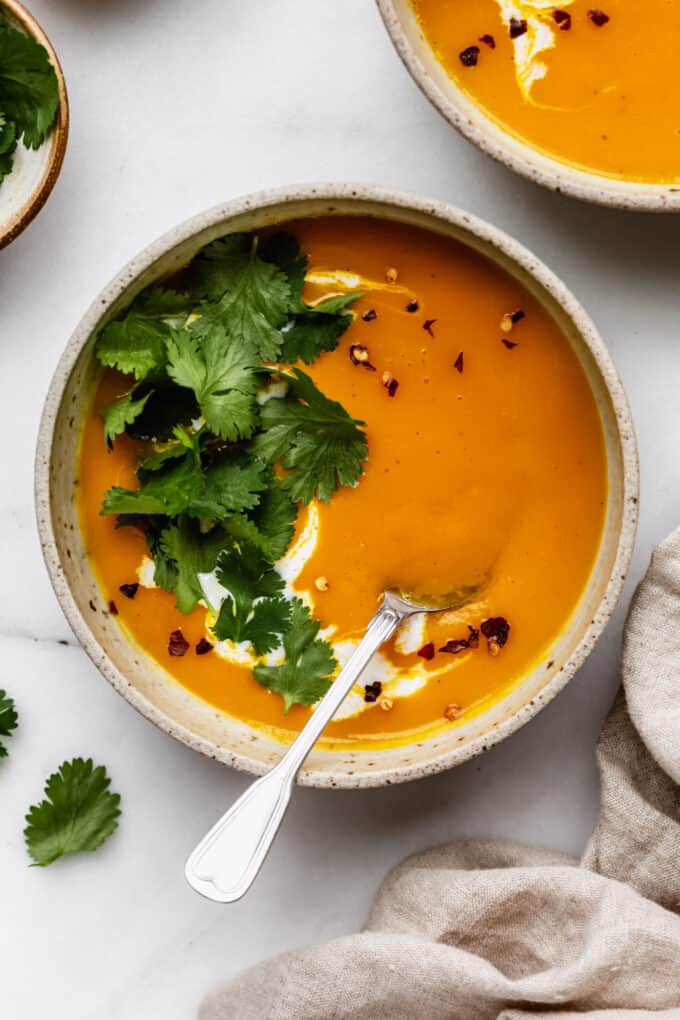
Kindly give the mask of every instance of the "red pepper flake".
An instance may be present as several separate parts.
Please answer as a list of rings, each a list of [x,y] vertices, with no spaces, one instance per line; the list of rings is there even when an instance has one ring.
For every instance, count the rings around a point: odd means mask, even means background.
[[[119,587],[119,591],[129,599],[134,599],[137,593],[139,587],[139,583],[135,582],[136,583],[127,583],[123,584]]]
[[[371,371],[375,371],[375,367],[369,362],[369,352],[367,347],[361,344],[352,344],[349,349],[349,356],[353,365],[363,367]]]
[[[467,641],[468,641],[468,645],[471,649],[475,649],[479,647],[479,630],[469,625],[468,624],[469,635]]]
[[[459,58],[464,67],[469,67],[477,66],[480,50],[478,46],[472,45],[463,50],[459,55]]]
[[[213,648],[213,644],[204,637],[203,636],[195,647],[195,651],[197,655],[204,655],[210,652]]]
[[[590,9],[587,13],[588,17],[595,26],[602,27],[610,21],[610,17],[600,9]]]
[[[417,655],[430,662],[434,657],[435,653],[435,647],[433,642],[429,642],[417,651]]]
[[[511,313],[510,312],[510,317],[513,324],[516,324],[525,318],[526,314],[522,309],[518,309]]]
[[[505,337],[501,337],[501,341],[507,349],[511,350],[518,346],[518,343],[512,341]]]
[[[168,650],[170,655],[176,657],[183,657],[189,648],[189,643],[184,637],[181,630],[178,629],[171,632],[169,639]]]
[[[362,321],[369,322],[375,320],[377,317],[377,313],[375,309],[371,309],[362,314]]]
[[[504,617],[488,618],[482,623],[480,628],[482,633],[487,639],[489,653],[494,656],[498,655],[500,651],[508,641],[510,626],[507,620]]]
[[[496,43],[493,35],[487,33],[483,35],[478,40],[483,43],[492,49],[495,49]]]
[[[464,638],[465,639],[451,639],[443,646],[438,650],[441,652],[453,654],[455,655],[467,650],[470,648],[469,640]]]
[[[405,310],[410,313],[414,313],[414,312],[418,311],[419,307],[418,301],[415,299],[411,299],[405,307]]]
[[[553,14],[553,19],[560,28],[561,31],[566,31],[571,29],[572,25],[572,18],[570,13],[562,9],[554,9]]]
[[[366,703],[375,703],[379,698],[382,692],[382,684],[379,680],[375,682],[365,685],[364,694],[364,699]]]
[[[388,393],[388,397],[394,397],[399,386],[398,381],[387,371],[382,374],[382,382]]]
[[[454,363],[454,367],[458,372],[462,374],[464,370],[464,356],[463,352],[460,352],[455,362]]]
[[[434,337],[434,333],[432,328],[437,321],[436,319],[427,319],[423,324],[423,329],[432,337]]]
[[[108,604],[108,610],[111,615],[118,615],[118,609],[114,601],[110,600]]]
[[[510,38],[513,39],[517,38],[525,34],[528,29],[528,25],[526,19],[518,19],[514,17],[510,19],[509,30]]]

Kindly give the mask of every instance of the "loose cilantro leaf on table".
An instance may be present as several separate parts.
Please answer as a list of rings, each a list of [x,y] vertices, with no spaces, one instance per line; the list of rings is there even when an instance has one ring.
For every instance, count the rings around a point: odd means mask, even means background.
[[[249,641],[257,654],[265,654],[277,646],[290,621],[290,603],[280,596],[284,588],[283,579],[256,548],[245,542],[221,553],[217,562],[216,577],[220,584],[227,590],[213,631],[218,640]]]
[[[282,696],[285,714],[295,704],[310,705],[319,700],[329,688],[332,675],[337,665],[330,643],[318,638],[320,622],[311,618],[308,609],[300,599],[295,599],[292,604],[289,628],[283,636],[283,644],[286,658],[283,664],[275,666],[255,665],[254,676],[259,684]]]
[[[256,455],[269,464],[279,460],[288,471],[282,483],[293,500],[308,503],[315,497],[327,502],[339,485],[356,485],[363,471],[362,464],[368,453],[365,433],[360,428],[365,422],[351,418],[340,404],[325,397],[307,374],[298,369],[293,369],[293,375],[284,376],[290,387],[286,399],[272,399],[261,409],[262,430],[254,439],[253,447]]]
[[[31,807],[26,817],[27,826],[24,832],[27,848],[35,865],[47,866],[65,853],[96,850],[117,828],[120,814],[120,795],[110,792],[110,780],[103,766],[95,767],[91,759],[76,758],[63,764],[48,779],[45,788],[45,799],[39,804]]]
[[[126,374],[133,374],[140,381],[153,372],[163,369],[166,363],[166,341],[170,336],[172,328],[185,322],[190,312],[191,302],[187,295],[160,288],[151,288],[141,293],[124,317],[108,324],[99,336],[96,347],[97,359],[105,366],[115,368]]]
[[[30,36],[12,27],[5,20],[0,31],[0,109],[6,125],[12,123],[15,141],[22,140],[28,149],[37,149],[44,141],[55,120],[59,104],[59,93],[57,77],[45,48]],[[0,143],[0,153],[7,156],[9,149]],[[1,132],[7,145],[6,127]]]
[[[0,688],[0,737],[9,737],[17,726],[18,722],[18,717],[13,699],[7,695],[5,691]],[[6,757],[8,753],[6,748],[0,739],[0,758]]]

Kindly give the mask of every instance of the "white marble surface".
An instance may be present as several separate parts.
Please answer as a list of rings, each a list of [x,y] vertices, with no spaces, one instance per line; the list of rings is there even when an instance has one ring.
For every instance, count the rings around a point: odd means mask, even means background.
[[[256,188],[303,180],[344,179],[394,185],[457,203],[502,226],[535,250],[571,285],[600,326],[628,387],[640,438],[643,489],[641,531],[625,602],[657,542],[680,517],[680,291],[677,285],[680,220],[597,210],[542,191],[495,165],[454,134],[418,92],[391,49],[371,0],[200,0],[33,0],[32,9],[49,33],[62,59],[72,101],[72,133],[62,177],[39,219],[0,258],[0,461],[3,466],[0,506],[0,683],[15,696],[22,719],[8,758],[0,767],[0,1012],[5,1020],[181,1020],[195,1016],[198,1000],[209,987],[272,953],[357,929],[384,871],[409,852],[461,836],[500,836],[579,853],[595,819],[598,795],[594,751],[596,735],[616,689],[623,606],[596,652],[566,692],[523,731],[481,759],[451,773],[405,787],[367,792],[300,791],[256,889],[239,905],[222,908],[191,893],[181,876],[184,857],[211,821],[244,787],[247,779],[199,757],[154,729],[116,696],[75,644],[51,591],[40,556],[32,509],[32,458],[38,418],[49,378],[66,339],[92,298],[131,255],[170,226],[212,204]],[[62,861],[47,869],[28,869],[22,836],[23,811],[41,795],[43,779],[63,758],[89,754],[108,766],[125,804],[121,830],[98,853]]]

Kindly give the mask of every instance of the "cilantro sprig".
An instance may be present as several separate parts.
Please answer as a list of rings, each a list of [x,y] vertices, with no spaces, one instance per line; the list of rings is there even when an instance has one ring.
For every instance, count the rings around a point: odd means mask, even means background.
[[[75,758],[71,761],[66,761],[47,779],[43,800],[30,808],[26,818],[27,825],[24,831],[27,850],[35,865],[47,866],[66,853],[95,850],[117,829],[120,812],[120,795],[110,792],[110,780],[103,766],[95,767],[91,759]]]
[[[321,623],[312,620],[303,604],[285,598],[283,581],[276,568],[293,536],[298,504],[330,499],[338,487],[358,484],[368,452],[364,424],[320,391],[310,376],[297,367],[335,349],[354,317],[350,307],[360,293],[331,295],[311,306],[302,299],[308,260],[290,234],[232,234],[205,247],[177,277],[178,286],[153,286],[142,293],[122,316],[103,327],[94,349],[101,364],[129,376],[129,387],[103,414],[105,440],[109,448],[124,434],[147,444],[140,451],[136,489],[114,486],[104,496],[101,514],[116,515],[119,526],[136,526],[145,531],[158,585],[175,594],[176,607],[185,614],[207,599],[202,576],[213,573],[225,593],[212,627],[217,640],[247,642],[259,658],[284,648],[287,670],[260,661],[255,679],[283,695],[286,711],[293,703],[312,704],[324,689],[336,665],[329,645],[316,637]],[[306,635],[304,646],[296,645],[295,629]]]
[[[6,694],[4,690],[0,689],[0,737],[10,737],[18,724],[18,717],[15,706],[14,700]],[[0,739],[0,758],[6,757],[8,752],[2,741]]]
[[[30,36],[15,28],[0,13],[0,185],[5,176],[11,172],[17,144],[21,141],[29,149],[40,148],[55,121],[59,104],[58,80],[45,48]]]

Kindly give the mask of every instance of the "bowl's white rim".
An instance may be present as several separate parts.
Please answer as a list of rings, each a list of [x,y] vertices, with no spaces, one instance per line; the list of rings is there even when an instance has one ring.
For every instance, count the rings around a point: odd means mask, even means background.
[[[635,432],[628,401],[615,366],[593,322],[567,287],[533,254],[509,235],[471,214],[437,200],[425,199],[411,194],[364,184],[326,184],[320,183],[267,190],[243,196],[199,214],[164,234],[132,259],[93,302],[72,335],[58,363],[48,391],[39,427],[35,467],[35,501],[40,542],[50,579],[65,616],[84,650],[109,682],[138,711],[165,732],[208,757],[255,775],[266,771],[261,762],[216,745],[173,720],[128,683],[90,631],[67,584],[58,551],[50,509],[50,468],[56,420],[65,389],[79,354],[105,312],[135,278],[169,250],[203,230],[247,211],[282,206],[281,220],[286,220],[285,205],[307,200],[373,202],[404,211],[413,210],[473,234],[530,274],[563,309],[594,356],[609,393],[617,421],[623,470],[623,502],[621,526],[614,563],[600,606],[568,661],[531,700],[486,733],[460,747],[435,756],[428,762],[411,763],[392,768],[364,771],[355,763],[352,776],[303,768],[297,780],[302,784],[322,788],[367,788],[405,782],[449,769],[482,753],[516,731],[555,698],[582,665],[602,633],[616,605],[625,580],[634,545],[638,517],[639,469]]]
[[[573,167],[533,148],[518,137],[507,132],[470,101],[451,78],[445,91],[436,83],[411,44],[394,0],[375,0],[385,27],[401,60],[422,92],[456,130],[486,154],[522,176],[550,190],[592,203],[624,210],[659,213],[680,211],[680,183],[659,184],[620,180]]]
[[[70,115],[67,88],[62,68],[55,50],[49,38],[32,14],[17,0],[0,0],[0,8],[5,7],[21,24],[28,33],[45,47],[57,76],[59,95],[59,106],[56,119],[49,136],[44,143],[50,147],[49,156],[41,180],[19,210],[5,223],[0,223],[0,251],[18,237],[37,215],[48,199],[60,174],[64,159],[68,140]]]

